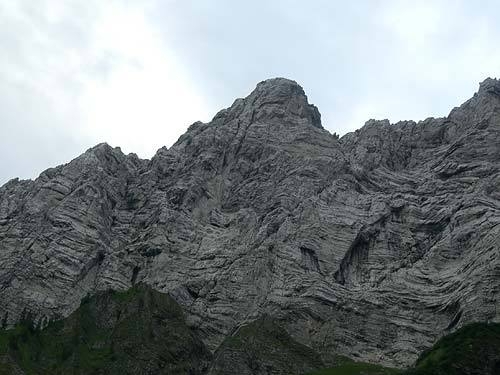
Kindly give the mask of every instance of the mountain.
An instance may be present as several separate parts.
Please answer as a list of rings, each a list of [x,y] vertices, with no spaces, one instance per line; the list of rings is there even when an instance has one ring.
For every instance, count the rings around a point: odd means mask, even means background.
[[[359,130],[339,138],[323,129],[319,110],[309,103],[303,89],[294,81],[278,78],[261,82],[248,97],[236,100],[230,108],[220,111],[210,123],[195,122],[170,149],[162,148],[148,161],[101,143],[67,164],[44,171],[35,181],[12,180],[0,188],[0,320],[5,327],[13,326],[27,313],[42,327],[48,322],[72,315],[86,296],[111,290],[124,291],[139,283],[170,295],[182,309],[186,325],[213,356],[220,355],[235,332],[256,324],[294,343],[286,352],[298,347],[311,349],[310,363],[334,364],[339,355],[392,367],[408,367],[440,337],[474,321],[500,321],[500,258],[498,252],[500,241],[500,81],[487,78],[472,98],[451,112],[448,117],[414,122],[369,121]]]
[[[246,325],[241,326],[227,337],[213,355],[209,351],[193,330],[187,326],[181,307],[168,295],[157,292],[147,286],[139,284],[124,292],[106,291],[84,298],[79,308],[68,317],[38,326],[27,311],[14,329],[0,330],[0,375],[85,375],[118,374],[122,375],[161,374],[220,375],[249,374],[365,375],[497,375],[500,368],[500,323],[475,323],[463,327],[457,331],[440,339],[433,347],[421,354],[415,366],[407,370],[401,370],[360,362],[355,362],[347,358],[335,357],[335,367],[325,368],[317,352],[295,341],[272,317],[264,316]]]

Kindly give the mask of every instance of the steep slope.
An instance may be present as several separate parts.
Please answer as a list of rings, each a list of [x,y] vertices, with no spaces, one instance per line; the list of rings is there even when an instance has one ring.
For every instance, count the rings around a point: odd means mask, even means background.
[[[25,314],[21,322],[13,329],[0,331],[0,375],[82,374],[198,374],[219,375],[228,374],[365,375],[497,375],[500,368],[500,323],[474,323],[463,327],[457,331],[442,338],[430,348],[421,353],[414,367],[401,370],[356,361],[336,356],[334,367],[326,368],[315,351],[293,340],[290,336],[272,317],[264,316],[240,327],[225,339],[213,356],[209,352],[193,331],[186,325],[181,309],[169,296],[153,291],[148,287],[141,285],[120,293],[108,291],[84,299],[78,309],[68,317],[58,321],[45,322],[43,327],[34,325],[29,314]]]
[[[306,375],[403,375],[403,370],[396,369],[392,368],[388,368],[378,365],[368,363],[352,361],[350,359],[342,357],[338,359],[338,364],[333,367],[329,368],[325,368],[305,374]]]
[[[500,323],[474,323],[465,326],[453,333],[443,337],[430,348],[421,353],[415,365],[405,370],[398,370],[365,363],[355,362],[348,359],[339,360],[337,365],[331,368],[322,369],[308,373],[307,375],[387,375],[391,374],[408,375],[496,375],[500,373]]]
[[[240,327],[232,334],[226,338],[216,352],[208,375],[229,375],[236,374],[245,375],[276,374],[290,375],[294,374],[301,375],[311,370],[324,367],[319,355],[310,348],[294,341],[286,331],[276,323],[272,317],[264,316],[254,321]]]
[[[407,375],[496,375],[500,373],[500,324],[492,324],[476,323],[464,327],[457,331],[439,340],[433,347],[422,354],[416,364],[415,368],[406,372]]]
[[[42,330],[34,328],[28,318],[14,330],[0,332],[0,353],[10,359],[10,364],[4,365],[0,364],[0,373],[13,374],[12,367],[17,367],[19,372],[27,375],[58,374],[175,374],[204,374],[211,360],[211,354],[185,323],[181,308],[169,296],[153,291],[141,285],[123,293],[103,292],[91,298],[86,298],[78,309],[66,319],[50,323]]]
[[[68,164],[46,171],[35,181],[12,181],[0,188],[0,315],[7,324],[13,324],[27,306],[38,319],[70,315],[85,295],[109,288],[123,290],[140,281],[173,296],[186,312],[188,322],[212,352],[242,324],[269,315],[297,341],[319,352],[327,365],[339,354],[398,367],[409,365],[440,336],[472,321],[499,320],[500,262],[498,255],[500,223],[500,82],[489,79],[482,83],[477,94],[445,118],[394,124],[370,120],[362,129],[338,139],[322,128],[317,108],[309,104],[302,88],[288,79],[262,81],[246,99],[237,99],[231,107],[218,113],[210,123],[194,123],[171,149],[162,148],[149,162],[101,144]]]
[[[392,374],[409,375],[500,375],[500,323],[473,323],[463,327],[451,334],[444,336],[430,348],[421,353],[415,365],[405,370],[392,369],[366,363],[354,362],[348,359],[340,359],[337,365],[331,368],[322,369],[308,373],[307,375],[387,375]]]

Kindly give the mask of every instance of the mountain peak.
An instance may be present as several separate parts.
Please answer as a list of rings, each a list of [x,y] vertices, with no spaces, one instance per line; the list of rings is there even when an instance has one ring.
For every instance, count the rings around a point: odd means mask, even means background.
[[[478,94],[485,93],[493,94],[500,97],[500,80],[499,80],[495,78],[486,78],[485,80],[480,83]]]
[[[318,348],[320,359],[333,364],[341,354],[394,366],[410,366],[421,352],[440,336],[472,321],[499,321],[500,288],[498,247],[500,207],[500,103],[497,80],[486,80],[481,86],[481,91],[446,118],[412,122],[369,121],[362,130],[338,139],[320,128],[319,113],[296,82],[279,77],[259,83],[250,94],[219,113],[210,123],[194,123],[173,147],[161,149],[151,162],[123,155],[120,151],[102,143],[68,164],[46,171],[37,181],[13,183],[0,188],[0,320],[6,328],[31,315],[39,323],[72,314],[86,295],[109,289],[124,290],[141,282],[171,295],[183,309],[186,324],[216,358],[207,371],[212,375],[223,359],[251,358],[250,364],[271,362],[252,360],[270,347],[245,346],[249,340],[277,338],[290,349],[273,352],[284,359],[291,352],[309,350],[297,344]],[[235,365],[227,373],[252,373]],[[106,318],[124,310],[110,310],[105,306]],[[316,356],[308,355],[299,358],[315,363]],[[300,373],[289,370],[270,371],[279,374]],[[243,357],[232,355],[243,347]],[[67,360],[74,364],[72,353]]]
[[[316,106],[309,104],[308,99],[302,87],[296,82],[289,79],[279,77],[265,80],[258,83],[256,87],[246,98],[237,100],[229,110],[229,112],[236,112],[241,115],[241,106],[245,106],[245,112],[252,114],[252,119],[256,121],[267,122],[277,120],[283,123],[292,122],[304,122],[317,128],[322,129],[321,120],[321,116]]]
[[[285,78],[279,77],[275,77],[277,78],[272,78],[259,82],[256,87],[252,94],[258,94],[266,96],[275,97],[281,97],[283,98],[297,96],[302,96],[306,97],[305,93],[302,87],[295,81]]]
[[[495,78],[488,77],[480,83],[480,90],[487,90],[493,87],[500,87],[500,80],[499,80]]]

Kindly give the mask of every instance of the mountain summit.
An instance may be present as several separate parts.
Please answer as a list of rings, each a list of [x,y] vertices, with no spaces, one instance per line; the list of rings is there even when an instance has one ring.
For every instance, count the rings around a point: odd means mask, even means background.
[[[236,119],[238,124],[243,124],[247,126],[254,123],[271,125],[275,124],[274,130],[281,128],[283,126],[311,126],[322,129],[321,120],[321,116],[317,108],[313,105],[308,103],[308,100],[302,87],[294,81],[283,78],[275,78],[260,82],[252,92],[245,99],[237,99],[230,108],[220,111],[215,117],[212,122],[216,124],[229,122]]]
[[[218,359],[233,358],[222,349],[231,347],[226,340],[241,333],[240,326],[262,326],[291,343],[286,352],[307,348],[310,363],[331,363],[339,354],[391,366],[406,366],[441,336],[473,321],[500,321],[500,269],[500,104],[497,80],[486,79],[475,96],[444,118],[399,122],[369,121],[360,129],[339,139],[322,128],[318,109],[309,103],[303,89],[294,81],[278,78],[261,82],[250,95],[218,113],[210,123],[195,122],[170,149],[162,148],[151,160],[143,160],[102,143],[67,164],[45,171],[34,181],[11,181],[0,188],[0,317],[5,327],[16,323],[27,311],[40,323],[72,314],[85,296],[110,289],[122,291],[140,283],[170,294],[184,311],[186,324]]]

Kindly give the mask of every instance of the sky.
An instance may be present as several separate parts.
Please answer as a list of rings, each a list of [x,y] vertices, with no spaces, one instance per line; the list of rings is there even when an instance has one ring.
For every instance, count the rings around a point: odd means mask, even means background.
[[[189,0],[0,0],[0,186],[12,178],[35,178],[43,170],[69,161],[98,143],[105,142],[127,153],[133,152],[148,159],[162,146],[171,146],[190,124],[198,120],[208,122],[221,109],[230,106],[236,98],[248,95],[259,81],[278,76],[293,79],[303,86],[311,102],[318,106],[326,129],[341,135],[361,127],[368,119],[413,120],[445,116],[477,91],[479,82],[486,78],[500,76],[500,24],[498,20],[500,5],[497,1],[451,1],[359,0],[350,2],[333,0],[289,1]]]

